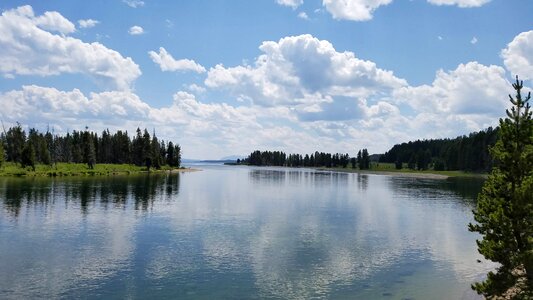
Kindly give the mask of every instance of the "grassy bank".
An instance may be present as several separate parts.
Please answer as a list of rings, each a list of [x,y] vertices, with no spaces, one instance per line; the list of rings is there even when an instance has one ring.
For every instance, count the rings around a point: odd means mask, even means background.
[[[333,171],[355,173],[380,174],[401,175],[423,177],[437,177],[441,178],[454,177],[485,177],[488,175],[485,173],[477,173],[461,171],[438,171],[430,169],[431,170],[415,170],[409,169],[405,167],[401,169],[396,169],[395,164],[391,163],[372,163],[369,170],[363,170],[355,169],[351,168],[351,165],[346,168],[339,167],[331,168],[320,168],[320,169]]]
[[[75,163],[58,163],[52,166],[39,164],[36,167],[34,172],[30,167],[24,168],[14,163],[4,163],[0,169],[0,176],[25,176],[29,177],[36,176],[47,176],[51,177],[62,176],[75,176],[108,175],[123,175],[148,172],[146,168],[128,164],[96,164],[94,169],[89,169],[87,164]],[[159,172],[170,171],[175,168],[164,166],[160,170],[152,169],[149,172]]]

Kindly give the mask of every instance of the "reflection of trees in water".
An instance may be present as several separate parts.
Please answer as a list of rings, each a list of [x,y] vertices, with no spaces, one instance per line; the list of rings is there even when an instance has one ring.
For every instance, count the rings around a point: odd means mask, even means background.
[[[439,198],[446,194],[453,194],[465,200],[465,204],[471,205],[475,203],[478,194],[481,190],[484,180],[480,178],[465,178],[457,177],[444,180],[425,179],[402,177],[391,177],[390,182],[394,190],[398,191],[399,194],[416,197],[422,197],[430,199]]]
[[[169,201],[178,195],[180,184],[179,174],[150,174],[152,175],[102,177],[53,179],[43,178],[7,178],[0,182],[0,198],[6,211],[13,217],[17,217],[24,206],[28,207],[39,205],[46,209],[51,204],[63,202],[67,205],[78,204],[83,214],[89,213],[92,205],[99,204],[103,209],[114,208],[126,208],[130,205],[136,210],[150,210],[157,198]]]
[[[4,181],[0,188],[0,197],[3,201],[5,209],[13,216],[17,217],[24,202],[27,202],[29,207],[33,204],[40,204],[47,205],[49,202],[54,200],[53,195],[54,185],[52,181],[35,178],[28,179],[12,178]],[[29,183],[34,187],[30,189],[27,187]]]
[[[345,173],[326,171],[318,171],[307,169],[292,169],[288,168],[284,169],[276,169],[260,168],[258,169],[251,169],[248,174],[250,181],[254,184],[260,185],[269,184],[273,185],[294,184],[299,184],[303,183],[308,186],[311,185],[319,185],[323,184],[330,185],[345,185],[348,181],[349,174]]]
[[[252,183],[261,184],[269,183],[272,184],[280,184],[285,182],[286,170],[261,169],[252,169],[249,173],[249,178]]]
[[[363,190],[367,190],[368,186],[368,175],[358,173],[357,176],[357,178],[358,188]]]

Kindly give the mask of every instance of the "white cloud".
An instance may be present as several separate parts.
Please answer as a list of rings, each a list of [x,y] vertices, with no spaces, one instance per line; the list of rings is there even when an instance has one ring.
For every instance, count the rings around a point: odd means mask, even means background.
[[[128,31],[129,34],[132,35],[140,35],[144,33],[144,29],[140,26],[135,25],[131,27],[130,27]]]
[[[323,5],[327,11],[331,14],[334,19],[357,21],[367,21],[372,19],[374,11],[378,9],[381,6],[385,6],[393,2],[393,0],[323,0]],[[462,8],[479,7],[490,2],[492,0],[426,0],[430,3],[436,5],[455,5]]]
[[[193,71],[197,73],[202,73],[207,72],[205,68],[193,60],[185,59],[175,60],[163,47],[159,47],[159,53],[152,51],[148,52],[153,62],[159,65],[162,71]]]
[[[303,4],[303,0],[276,0],[277,3],[284,6],[288,6],[293,8],[294,9],[295,9],[301,5]]]
[[[344,20],[361,21],[366,21],[372,19],[372,14],[378,7],[383,6],[390,4],[393,0],[323,0],[323,4],[328,12],[336,19]]]
[[[457,5],[457,6],[462,8],[475,7],[479,7],[490,2],[492,0],[427,0],[429,3],[437,5]]]
[[[405,80],[395,77],[392,72],[380,69],[373,62],[356,58],[352,52],[337,52],[328,41],[318,39],[310,35],[301,35],[281,39],[277,42],[269,41],[263,42],[259,49],[264,53],[256,59],[254,66],[245,65],[227,68],[222,65],[218,65],[209,70],[205,83],[207,87],[228,89],[241,98],[262,105],[268,106],[280,104],[293,104],[328,102],[323,95],[355,97],[367,97],[399,87],[406,85]]]
[[[86,20],[80,19],[82,20],[78,20],[78,23],[81,28],[91,28],[99,24],[99,21],[91,19],[84,19]]]
[[[518,75],[522,79],[528,79],[533,81],[533,30],[529,31],[523,32],[518,35],[508,44],[506,48],[502,50],[501,55],[504,61],[505,66],[512,74],[514,76]]]
[[[75,25],[57,12],[52,12],[46,11],[42,16],[35,17],[33,11],[30,6],[25,6],[20,8],[19,12],[21,16],[32,18],[35,25],[40,28],[47,31],[54,31],[58,32],[62,34],[67,34],[71,33],[75,31]]]
[[[309,20],[309,19],[308,15],[304,12],[300,12],[297,16],[299,16],[297,17],[305,20]]]
[[[131,58],[125,58],[119,53],[106,47],[99,43],[85,43],[78,39],[64,35],[76,30],[73,24],[56,12],[47,12],[40,16],[35,16],[32,7],[27,5],[14,9],[4,11],[0,17],[0,47],[2,51],[0,58],[0,73],[5,76],[20,75],[33,75],[44,76],[57,75],[65,73],[81,73],[89,76],[106,86],[111,84],[112,88],[128,89],[133,81],[141,74],[139,67]],[[49,31],[61,32],[60,36]]]
[[[475,36],[471,39],[470,43],[474,45],[475,44],[478,42],[477,36],[476,38]]]
[[[509,82],[505,79],[505,70],[501,67],[492,65],[490,66],[485,66],[475,62],[470,62],[466,64],[460,64],[455,70],[448,72],[441,70],[437,72],[436,77],[432,85],[424,85],[416,87],[404,87],[396,90],[394,96],[398,99],[407,103],[415,110],[421,112],[444,114],[463,115],[484,115],[493,117],[501,115],[507,105],[506,91],[508,91],[510,86]]]
[[[196,84],[192,84],[187,87],[189,91],[193,92],[194,93],[201,94],[206,92],[206,88],[202,86],[200,86]]]
[[[136,0],[123,0],[122,2],[129,6],[133,8],[141,7],[145,5],[144,1]]]

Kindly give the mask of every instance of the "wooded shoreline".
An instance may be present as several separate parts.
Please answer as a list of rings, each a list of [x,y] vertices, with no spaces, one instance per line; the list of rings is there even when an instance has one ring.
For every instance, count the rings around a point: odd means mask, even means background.
[[[7,163],[0,168],[0,177],[57,177],[80,176],[113,176],[118,175],[149,174],[174,173],[179,172],[187,172],[200,171],[197,169],[181,167],[179,168],[167,166],[163,166],[159,169],[142,167],[129,164],[96,164],[92,169],[87,166],[87,164],[79,163],[58,163],[52,166],[49,165],[39,164],[35,166],[35,170],[29,167],[22,167],[14,163]]]

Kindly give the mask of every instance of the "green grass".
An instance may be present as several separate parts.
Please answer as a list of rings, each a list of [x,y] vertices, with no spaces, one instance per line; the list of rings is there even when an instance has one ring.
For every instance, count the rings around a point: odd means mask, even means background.
[[[0,176],[26,176],[30,177],[35,176],[47,176],[51,177],[62,176],[75,176],[108,175],[123,175],[147,172],[147,168],[128,164],[96,164],[94,169],[89,169],[87,164],[75,163],[58,163],[52,166],[39,164],[36,167],[34,172],[30,167],[23,168],[18,164],[10,162],[8,163],[4,163],[0,168]],[[173,168],[165,166],[159,170],[151,169],[151,172],[158,172],[171,170]]]
[[[483,177],[487,175],[486,173],[479,173],[460,171],[438,171],[430,169],[426,170],[416,170],[408,169],[405,163],[402,169],[396,169],[394,163],[372,163],[369,170],[365,170],[353,169],[350,164],[347,168],[338,167],[332,168],[324,168],[324,169],[337,171],[344,172],[377,172],[375,173],[384,172],[404,173],[417,174],[434,174],[447,176],[452,177]]]

